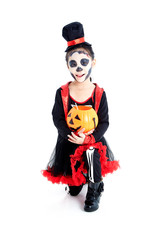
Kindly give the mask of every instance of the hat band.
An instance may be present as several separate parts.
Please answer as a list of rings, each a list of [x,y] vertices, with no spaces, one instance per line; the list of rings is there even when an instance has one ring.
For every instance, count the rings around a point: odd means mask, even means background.
[[[70,41],[67,42],[67,45],[70,46],[79,44],[85,42],[84,37],[83,37],[81,38],[80,38]]]

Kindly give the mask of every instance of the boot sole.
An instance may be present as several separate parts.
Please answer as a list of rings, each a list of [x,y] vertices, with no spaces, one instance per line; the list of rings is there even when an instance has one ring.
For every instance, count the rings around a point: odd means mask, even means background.
[[[97,207],[92,208],[84,207],[84,211],[89,212],[93,212],[97,210],[98,210],[99,206]]]

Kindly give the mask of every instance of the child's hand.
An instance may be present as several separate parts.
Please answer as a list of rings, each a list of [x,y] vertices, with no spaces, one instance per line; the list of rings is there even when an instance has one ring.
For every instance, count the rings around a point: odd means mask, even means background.
[[[93,129],[85,133],[84,132],[85,130],[85,128],[81,129],[78,133],[78,135],[82,133],[84,133],[86,135],[89,135],[93,133],[95,129]]]
[[[83,144],[85,138],[85,134],[83,132],[84,130],[83,129],[78,132],[78,136],[72,132],[70,133],[72,134],[67,136],[69,137],[68,140],[69,141],[76,144]]]
[[[68,135],[69,139],[67,140],[69,141],[76,144],[83,144],[84,140],[86,135],[89,135],[93,133],[94,131],[94,129],[89,131],[90,132],[84,133],[83,133],[85,130],[85,128],[81,129],[78,133],[77,132],[78,136],[72,132],[71,131],[71,135]]]
[[[89,135],[93,133],[94,131],[94,129],[90,130],[89,132],[85,133],[85,135]]]

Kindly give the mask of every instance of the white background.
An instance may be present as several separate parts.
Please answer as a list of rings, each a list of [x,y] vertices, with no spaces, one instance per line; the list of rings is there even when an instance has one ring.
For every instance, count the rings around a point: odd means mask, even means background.
[[[1,229],[2,239],[66,239],[107,239],[111,240],[124,239],[151,239],[160,240],[159,225],[160,218],[159,175],[160,162],[159,149],[159,125],[160,119],[159,115],[160,45],[160,9],[158,0],[110,1],[60,1],[37,0],[15,1],[1,0],[0,5],[0,112],[1,116],[0,133],[1,140],[0,149],[0,161],[1,171],[0,176],[1,192],[0,205]],[[65,194],[64,185],[53,185],[42,176],[40,171],[45,168],[56,141],[57,132],[52,122],[51,112],[54,101],[56,89],[68,81],[72,80],[66,67],[64,51],[67,45],[62,36],[62,27],[73,21],[79,21],[83,23],[85,32],[85,39],[93,45],[97,62],[96,66],[92,73],[93,81],[105,89],[108,99],[110,119],[110,127],[105,135],[116,157],[120,161],[121,169],[105,178],[105,191],[101,200],[100,209],[93,213],[84,213],[83,207],[86,191],[85,187],[77,199]]]

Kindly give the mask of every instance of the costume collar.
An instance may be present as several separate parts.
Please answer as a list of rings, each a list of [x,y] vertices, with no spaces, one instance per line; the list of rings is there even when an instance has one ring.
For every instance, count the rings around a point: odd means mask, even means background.
[[[65,117],[66,119],[68,112],[68,108],[69,92],[69,84],[72,82],[67,82],[66,84],[61,86],[61,90],[62,88],[61,92],[62,100],[64,109]],[[99,107],[101,99],[104,89],[99,87],[96,83],[94,83],[96,87],[95,90],[95,111],[98,112]]]

